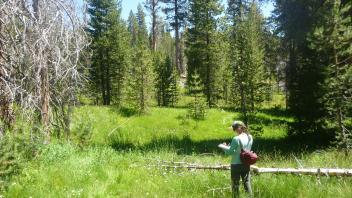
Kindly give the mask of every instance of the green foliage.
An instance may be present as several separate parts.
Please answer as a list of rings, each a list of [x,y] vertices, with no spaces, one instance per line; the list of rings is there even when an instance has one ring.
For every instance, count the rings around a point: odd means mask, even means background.
[[[352,63],[351,59],[352,53],[351,41],[352,39],[352,21],[350,13],[352,9],[352,3],[343,3],[339,0],[331,0],[325,2],[322,8],[320,8],[321,17],[310,39],[312,49],[316,50],[322,58],[321,60],[321,64],[325,65],[327,76],[324,84],[325,92],[323,101],[325,105],[325,109],[329,114],[328,118],[333,122],[333,127],[336,132],[338,146],[347,149],[352,149],[352,139],[351,126],[348,126],[348,122],[352,119],[352,110],[351,106],[352,92],[352,77],[351,73]]]
[[[230,57],[231,52],[230,43],[230,37],[229,37],[231,30],[230,25],[229,27],[227,16],[224,16],[219,19],[218,27],[219,31],[217,33],[218,42],[218,46],[221,50],[221,53],[219,53],[219,59],[218,59],[220,67],[219,69],[219,73],[221,80],[220,85],[221,87],[219,91],[220,95],[219,94],[219,99],[221,99],[223,103],[219,103],[216,105],[221,106],[231,105],[233,104],[232,91],[233,93],[232,84],[233,79],[232,76],[232,63]]]
[[[231,17],[237,22],[233,22],[233,33],[231,41],[231,52],[230,56],[233,63],[233,96],[233,99],[239,102],[234,102],[241,107],[243,118],[246,124],[250,123],[250,113],[252,113],[256,110],[256,106],[265,100],[269,92],[270,94],[270,86],[268,82],[270,77],[265,73],[263,38],[263,20],[256,3],[248,4],[248,12],[240,13],[232,14]],[[233,5],[232,7],[243,7],[246,5],[242,4],[237,6]]]
[[[167,21],[169,21],[170,25],[174,30],[176,29],[180,29],[186,21],[187,13],[187,0],[162,0],[160,1],[166,4],[166,6],[163,10],[164,12],[167,16]]]
[[[91,144],[92,129],[92,125],[91,120],[90,120],[86,118],[85,119],[79,118],[80,119],[76,120],[74,127],[71,130],[70,140],[72,140],[74,144],[78,145],[81,148],[83,148],[88,145]]]
[[[178,96],[178,88],[177,84],[178,82],[178,78],[177,80],[178,75],[174,65],[173,66],[169,56],[165,56],[159,53],[158,53],[154,55],[154,61],[156,77],[155,83],[156,87],[156,96],[158,104],[158,106],[173,106],[176,104]]]
[[[91,88],[98,102],[102,100],[102,104],[107,105],[113,103],[120,105],[125,72],[128,62],[128,36],[125,24],[121,18],[121,8],[120,1],[114,0],[105,0],[101,1],[91,0],[88,3],[88,12],[90,15],[90,19],[89,26],[87,31],[90,33],[92,40],[91,48],[93,53],[91,60],[90,76]]]
[[[184,74],[186,72],[185,70],[183,60],[184,62],[183,52],[182,35],[181,33],[182,29],[185,25],[187,16],[188,8],[188,4],[187,0],[160,0],[166,5],[163,9],[163,11],[166,15],[166,19],[168,22],[170,29],[173,29],[175,34],[175,64],[177,69],[180,74]]]
[[[145,18],[145,14],[143,10],[143,8],[141,4],[138,4],[136,16],[136,18],[138,25],[137,41],[139,45],[148,45],[148,34],[146,22]]]
[[[284,59],[287,53],[282,45],[282,38],[274,33],[271,28],[276,24],[273,22],[265,25],[264,27],[262,39],[263,39],[264,55],[265,53],[264,60],[265,66],[264,70],[264,74],[270,85],[273,90],[270,92],[266,92],[269,94],[265,100],[270,101],[271,97],[275,91],[285,91],[283,85],[281,84],[285,82],[285,75],[286,65]],[[273,89],[276,88],[276,90]]]
[[[190,94],[193,98],[193,100],[188,106],[188,117],[192,118],[196,120],[204,120],[206,117],[206,110],[207,108],[206,103],[204,100],[203,89],[199,75],[196,73],[194,73],[191,78],[189,86],[189,90]]]
[[[187,66],[188,78],[188,84],[191,79],[191,77],[197,70],[199,73],[201,81],[204,91],[209,108],[213,106],[217,103],[218,98],[220,97],[221,85],[220,55],[221,51],[218,38],[217,31],[218,24],[217,23],[217,18],[221,11],[220,0],[200,1],[193,0],[189,2],[190,6],[190,14],[189,18],[190,26],[187,33],[186,42],[186,54],[188,62]]]
[[[150,167],[163,161],[182,161],[204,165],[228,164],[229,160],[216,146],[220,143],[230,141],[234,134],[227,129],[233,120],[245,120],[254,138],[253,150],[260,155],[259,167],[336,167],[351,168],[352,155],[345,156],[338,150],[328,148],[332,139],[331,134],[336,133],[338,145],[346,149],[351,148],[352,108],[351,16],[352,2],[345,0],[328,0],[323,2],[316,0],[276,0],[275,20],[278,24],[277,34],[272,33],[270,28],[264,26],[264,20],[256,1],[242,0],[228,0],[228,16],[221,16],[221,0],[189,0],[189,25],[186,29],[187,81],[188,94],[179,98],[178,79],[176,68],[182,73],[182,32],[187,12],[187,0],[159,0],[167,5],[164,9],[169,24],[160,23],[156,51],[150,50],[146,18],[142,5],[138,5],[136,16],[132,11],[126,24],[122,19],[120,0],[88,0],[89,26],[87,30],[92,38],[92,58],[86,63],[90,64],[88,93],[96,98],[96,104],[117,104],[113,106],[85,106],[63,109],[66,114],[74,113],[72,123],[64,126],[71,126],[68,141],[53,137],[52,143],[44,146],[40,137],[41,129],[36,129],[25,135],[24,128],[0,138],[0,197],[213,197],[231,197],[229,173],[225,171],[195,171]],[[333,178],[287,175],[253,175],[252,180],[255,197],[349,197],[352,193],[351,178]],[[270,87],[273,76],[277,82],[286,80],[288,105],[290,113],[285,109],[285,95],[274,95]],[[241,108],[207,109],[222,104],[242,107]],[[152,99],[155,95],[161,109],[152,105]],[[28,128],[35,128],[34,123],[19,123]],[[170,34],[169,29],[175,29],[175,38]],[[91,102],[83,97],[82,101]]]
[[[130,15],[129,28],[131,35],[135,34],[136,37],[132,36],[131,44],[135,44],[132,49],[131,63],[127,71],[127,75],[125,91],[125,100],[126,106],[133,109],[140,114],[146,112],[150,104],[153,94],[154,83],[153,85],[154,74],[152,64],[152,54],[149,48],[148,43],[148,36],[146,24],[145,19],[145,15],[143,11],[143,8],[139,3],[137,11],[135,18],[132,12]],[[135,41],[132,39],[136,39]]]
[[[134,50],[134,52],[131,65],[128,69],[128,75],[126,87],[125,91],[126,95],[126,100],[125,98],[126,105],[134,109],[139,113],[143,113],[146,112],[150,104],[153,94],[153,86],[154,88],[153,81],[154,75],[152,66],[152,62],[151,58],[152,56],[149,49],[145,46],[140,46]]]
[[[149,167],[163,160],[170,161],[182,161],[193,163],[210,165],[221,164],[228,164],[230,159],[226,156],[216,147],[219,142],[230,141],[233,133],[226,129],[233,119],[238,119],[239,114],[210,108],[206,120],[202,121],[189,120],[187,125],[180,125],[180,118],[187,110],[180,108],[153,108],[148,115],[126,117],[113,107],[89,106],[83,106],[75,110],[73,126],[80,122],[80,119],[89,121],[92,125],[92,140],[96,146],[88,146],[81,149],[69,143],[57,144],[53,143],[42,148],[35,160],[28,162],[25,168],[9,181],[7,190],[0,193],[6,197],[91,197],[143,197],[147,195],[162,197],[212,197],[231,196],[229,171],[199,171],[179,170]],[[351,156],[346,157],[338,151],[326,149],[315,151],[309,149],[297,152],[292,151],[301,148],[307,148],[307,145],[292,141],[285,141],[287,133],[287,122],[292,122],[293,118],[286,115],[284,109],[263,109],[257,116],[257,121],[264,127],[262,137],[254,139],[255,151],[259,153],[261,158],[257,166],[264,167],[298,167],[297,158],[304,167],[350,167]],[[304,197],[338,197],[347,198],[352,193],[351,178],[320,177],[319,181],[316,177],[289,175],[264,175],[253,175],[252,182],[255,197],[268,197],[272,198],[289,197],[296,195]],[[116,143],[113,150],[109,145],[112,141]],[[100,142],[102,137],[106,138],[106,142]],[[214,195],[212,189],[223,188],[222,190],[215,190]],[[311,144],[317,143],[311,140]]]
[[[164,53],[165,55],[170,57],[170,60],[172,65],[176,65],[175,54],[175,40],[172,36],[170,31],[168,31],[168,28],[166,23],[160,22],[158,27],[159,33],[160,34],[158,38],[157,43],[159,43],[157,46],[157,52]]]
[[[26,162],[32,159],[36,153],[37,148],[40,144],[37,142],[32,141],[28,138],[27,138],[22,134],[9,134],[0,137],[0,192],[4,190],[8,187],[8,183],[12,177],[14,175],[18,174],[24,166]]]
[[[292,126],[293,130],[289,133],[297,133],[302,134],[322,130],[322,119],[326,114],[323,103],[321,101],[325,92],[323,86],[320,86],[324,83],[325,75],[325,70],[319,62],[323,57],[310,48],[310,42],[307,38],[314,28],[314,25],[320,18],[318,10],[323,1],[312,0],[300,1],[285,1],[281,0],[276,3],[275,17],[278,26],[276,30],[278,34],[283,36],[283,46],[287,53],[286,68],[286,74],[287,102],[287,107],[297,120]]]
[[[127,21],[128,25],[128,29],[127,27],[129,34],[130,32],[131,37],[130,42],[131,46],[135,47],[137,43],[138,26],[138,22],[136,17],[132,11],[130,11],[129,17]]]

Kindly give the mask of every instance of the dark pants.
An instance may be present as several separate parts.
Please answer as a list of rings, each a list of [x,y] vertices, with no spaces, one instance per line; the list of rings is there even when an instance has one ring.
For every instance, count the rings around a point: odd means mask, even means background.
[[[239,190],[240,178],[242,178],[242,183],[243,181],[245,191],[251,196],[252,196],[252,192],[250,178],[250,166],[245,165],[241,164],[231,164],[231,173],[232,187],[233,197],[239,197]]]

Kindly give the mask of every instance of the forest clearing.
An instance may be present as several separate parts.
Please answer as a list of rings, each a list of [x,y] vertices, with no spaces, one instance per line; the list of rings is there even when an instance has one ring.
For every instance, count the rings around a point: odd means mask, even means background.
[[[181,197],[334,198],[350,198],[352,193],[352,0],[346,0],[87,0],[0,0],[0,198],[83,197]]]
[[[92,138],[82,143],[91,145],[81,148],[73,144],[60,141],[51,144],[41,149],[41,154],[31,162],[25,164],[22,173],[12,179],[9,188],[4,197],[231,197],[229,171],[207,170],[196,170],[150,167],[160,164],[164,161],[185,162],[206,165],[228,165],[229,158],[224,155],[217,147],[218,142],[228,141],[232,131],[227,130],[229,122],[240,114],[226,111],[210,110],[206,120],[196,122],[192,120],[181,120],[187,110],[180,108],[153,108],[148,115],[126,117],[125,113],[120,113],[113,108],[107,107],[95,107],[87,106],[76,109],[73,117],[72,130],[75,137],[80,137],[80,133],[87,130],[91,132]],[[316,145],[315,139],[299,140],[287,140],[287,123],[292,121],[291,117],[280,115],[280,110],[274,111],[267,109],[258,114],[258,121],[264,123],[263,134],[256,139],[257,143],[254,149],[261,157],[256,166],[263,167],[298,168],[302,166],[306,168],[318,167],[341,168],[351,168],[351,154],[347,157],[326,144]],[[349,197],[352,192],[352,177],[319,177],[315,176],[263,174],[252,176],[255,197]]]

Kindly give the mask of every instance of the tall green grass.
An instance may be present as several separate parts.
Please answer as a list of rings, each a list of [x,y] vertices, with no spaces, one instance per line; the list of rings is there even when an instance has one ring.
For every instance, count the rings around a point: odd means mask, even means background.
[[[20,173],[12,178],[6,191],[0,193],[0,197],[142,197],[231,197],[229,171],[180,170],[152,167],[148,165],[156,165],[160,160],[175,161],[183,161],[192,163],[212,165],[229,163],[230,159],[217,148],[217,144],[225,141],[229,142],[233,136],[233,132],[227,129],[233,120],[239,118],[239,114],[223,110],[209,109],[207,120],[197,121],[185,117],[186,109],[180,108],[152,108],[148,114],[138,116],[125,109],[117,109],[113,107],[104,107],[85,106],[75,109],[72,125],[72,133],[77,134],[85,130],[91,133],[90,138],[86,146],[76,146],[74,138],[71,143],[59,141],[41,148],[36,158],[26,164]],[[311,167],[352,168],[352,159],[351,155],[347,157],[326,145],[316,147],[317,143],[310,139],[298,138],[293,139],[287,137],[287,123],[292,122],[292,118],[279,108],[274,109],[263,109],[257,113],[256,124],[263,126],[263,134],[259,137],[255,137],[254,150],[259,153],[260,159],[257,165],[264,167]],[[321,177],[286,175],[265,174],[252,176],[252,180],[255,197],[350,197],[352,190],[352,178]]]
[[[159,160],[165,160],[184,161],[202,164],[210,164],[225,163],[229,160],[221,156],[181,155],[171,151],[149,152],[118,152],[108,147],[94,147],[84,150],[80,150],[68,144],[64,145],[58,145],[54,144],[47,147],[37,159],[25,168],[19,176],[13,179],[5,197],[229,197],[231,193],[230,188],[229,171],[206,171],[200,170],[194,171],[156,168],[147,166],[154,164]],[[352,192],[351,179],[339,178],[318,178],[309,176],[271,175],[252,175],[255,197],[349,197]],[[275,165],[284,165],[284,162],[289,163],[285,166],[294,165],[293,161],[282,158],[282,162]],[[311,165],[321,164],[321,160],[316,160]],[[325,152],[324,156],[331,160],[330,154]]]

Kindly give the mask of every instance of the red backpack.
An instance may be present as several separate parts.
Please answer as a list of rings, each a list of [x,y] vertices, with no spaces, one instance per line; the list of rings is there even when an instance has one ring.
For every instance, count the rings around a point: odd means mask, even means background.
[[[252,165],[255,164],[258,158],[257,154],[252,151],[247,150],[243,148],[243,145],[240,139],[239,140],[240,146],[241,148],[240,157],[242,164],[248,165]],[[251,139],[249,135],[247,135],[250,143]]]

